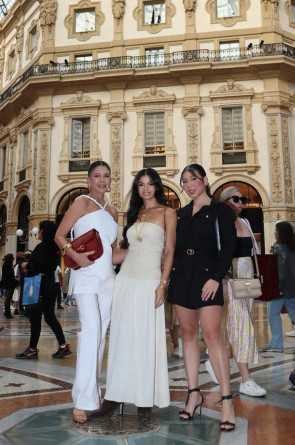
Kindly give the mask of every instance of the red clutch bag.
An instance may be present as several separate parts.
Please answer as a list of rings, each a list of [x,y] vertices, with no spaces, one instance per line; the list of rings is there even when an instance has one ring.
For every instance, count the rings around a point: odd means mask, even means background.
[[[94,253],[88,256],[89,259],[94,261],[102,256],[103,252],[103,247],[101,239],[98,230],[92,229],[87,232],[71,241],[72,248],[78,253],[82,253],[87,252],[94,251]],[[70,268],[76,270],[80,269],[80,267],[72,258],[65,254],[64,257],[64,262],[65,266]]]

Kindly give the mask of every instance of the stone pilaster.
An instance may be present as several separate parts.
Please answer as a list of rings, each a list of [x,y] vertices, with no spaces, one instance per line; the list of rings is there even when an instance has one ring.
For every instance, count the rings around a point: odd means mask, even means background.
[[[279,96],[271,100],[267,100],[262,104],[262,108],[267,117],[268,133],[268,141],[270,160],[270,173],[271,195],[271,203],[277,205],[292,205],[294,204],[291,168],[291,156],[290,149],[291,143],[289,133],[289,126],[288,117],[292,109],[288,100]]]
[[[114,19],[114,41],[123,41],[123,19],[125,12],[125,0],[112,0],[112,11]],[[119,56],[123,54],[121,54],[112,54],[115,56]]]
[[[127,116],[126,112],[122,110],[118,111],[111,111],[107,113],[107,119],[110,123],[111,137],[111,163],[112,173],[111,196],[111,200],[112,204],[116,206],[120,210],[123,206],[123,196],[122,192],[123,180],[122,174],[123,168],[123,123]]]
[[[186,119],[187,144],[187,163],[189,164],[196,163],[200,163],[200,119],[203,113],[203,109],[198,103],[192,104],[187,105],[182,108],[182,113]]]
[[[184,7],[185,11],[185,26],[186,32],[187,34],[196,32],[195,23],[195,18],[196,0],[183,0]],[[185,50],[192,49],[196,49],[194,48],[187,48],[186,46]]]
[[[39,14],[40,25],[42,29],[42,42],[43,48],[45,53],[53,51],[54,45],[55,26],[57,10],[58,5],[56,1],[52,0],[38,0],[40,4],[40,16]]]

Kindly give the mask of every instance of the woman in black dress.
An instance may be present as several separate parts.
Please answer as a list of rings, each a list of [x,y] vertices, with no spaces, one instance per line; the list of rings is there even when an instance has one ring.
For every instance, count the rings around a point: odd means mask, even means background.
[[[211,362],[220,386],[223,404],[220,430],[229,432],[235,428],[234,411],[230,391],[230,382],[229,359],[220,328],[221,324],[223,299],[221,282],[231,264],[235,248],[236,236],[236,231],[234,223],[235,214],[226,204],[219,201],[209,194],[208,178],[203,167],[197,164],[186,166],[181,175],[181,184],[184,190],[192,200],[188,205],[178,211],[178,220],[175,255],[170,280],[168,295],[168,301],[173,304],[182,330],[184,363],[188,382],[188,395],[184,409],[180,414],[180,419],[185,420],[192,419],[198,407],[200,414],[203,398],[198,387],[198,379],[200,359],[200,353],[198,343],[198,320],[199,318],[204,340],[208,347]],[[218,222],[219,230],[215,227]],[[220,243],[217,241],[220,234]]]

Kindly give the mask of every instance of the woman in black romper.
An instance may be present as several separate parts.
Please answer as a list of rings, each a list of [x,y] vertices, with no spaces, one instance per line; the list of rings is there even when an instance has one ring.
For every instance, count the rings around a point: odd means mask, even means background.
[[[236,242],[235,215],[231,208],[213,197],[209,193],[208,179],[202,166],[195,164],[185,167],[181,175],[181,184],[184,190],[192,200],[188,205],[178,211],[178,221],[175,256],[169,283],[168,301],[173,304],[182,330],[183,340],[183,350],[185,369],[188,382],[188,395],[185,408],[180,414],[180,420],[191,420],[198,407],[200,415],[203,398],[198,387],[198,379],[200,359],[200,353],[198,343],[198,320],[199,318],[204,340],[207,345],[212,365],[220,386],[223,404],[220,430],[228,432],[235,428],[234,411],[230,391],[230,382],[229,359],[220,328],[221,324],[223,299],[221,282],[232,262]],[[220,247],[217,239],[220,233]],[[219,230],[215,229],[218,221]]]

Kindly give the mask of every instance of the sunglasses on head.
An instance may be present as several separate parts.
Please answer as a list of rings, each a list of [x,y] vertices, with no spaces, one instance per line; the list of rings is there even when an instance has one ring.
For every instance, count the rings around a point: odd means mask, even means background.
[[[242,197],[236,196],[238,195],[234,195],[232,196],[229,198],[228,197],[228,201],[230,199],[233,199],[231,200],[235,203],[238,203],[240,200],[244,206],[245,202],[246,204],[247,198],[243,196]]]

